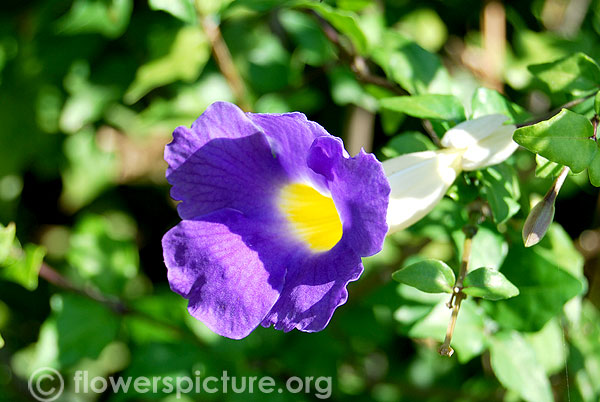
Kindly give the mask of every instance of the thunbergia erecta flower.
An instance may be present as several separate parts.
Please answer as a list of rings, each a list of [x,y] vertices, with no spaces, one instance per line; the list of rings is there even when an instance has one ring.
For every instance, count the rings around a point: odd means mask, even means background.
[[[300,113],[274,114],[244,113],[234,104],[219,102],[211,105],[189,128],[179,127],[173,132],[173,141],[166,147],[165,158],[168,163],[167,180],[172,185],[171,197],[179,201],[178,212],[182,221],[164,235],[162,243],[170,288],[189,300],[188,311],[217,334],[236,339],[244,338],[259,325],[289,331],[295,328],[308,332],[319,331],[327,325],[335,309],[347,300],[347,283],[356,280],[364,270],[360,258],[380,252],[387,230],[386,213],[390,188],[381,165],[374,156],[363,151],[351,159],[344,149],[342,141]]]
[[[493,114],[460,123],[446,132],[441,141],[445,149],[406,154],[384,161],[383,165],[391,186],[391,192],[387,220],[391,233],[404,229],[416,222],[428,214],[443,197],[460,172],[475,170],[503,162],[519,147],[512,139],[512,135],[516,128],[513,124],[504,124],[508,117],[498,114]]]

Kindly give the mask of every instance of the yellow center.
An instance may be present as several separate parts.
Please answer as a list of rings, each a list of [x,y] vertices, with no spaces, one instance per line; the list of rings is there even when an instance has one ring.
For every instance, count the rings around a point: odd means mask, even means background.
[[[319,252],[331,249],[342,238],[342,224],[334,203],[331,197],[324,196],[310,186],[298,183],[295,183],[284,186],[280,195],[280,208],[289,221],[294,233],[302,240],[314,251]]]

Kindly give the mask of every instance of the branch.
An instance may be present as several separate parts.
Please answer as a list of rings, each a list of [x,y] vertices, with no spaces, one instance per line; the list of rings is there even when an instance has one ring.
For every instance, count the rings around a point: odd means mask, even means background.
[[[596,95],[596,93],[594,93],[584,97],[575,99],[564,104],[558,107],[547,113],[541,117],[532,120],[521,124],[517,124],[517,128],[534,125],[541,122],[549,119],[556,115],[563,109],[569,109],[582,103],[588,99]]]
[[[79,288],[53,268],[43,261],[38,275],[43,278],[48,282],[58,287],[78,294],[105,305],[116,313],[123,316],[128,315],[135,316],[173,331],[184,338],[187,338],[202,346],[203,344],[199,339],[186,332],[180,327],[167,322],[160,321],[144,312],[139,311],[132,308],[116,297],[112,298],[104,295],[91,288]]]
[[[396,84],[383,77],[371,73],[366,59],[356,53],[353,48],[349,49],[341,42],[339,33],[327,21],[314,11],[311,10],[306,12],[315,17],[318,21],[325,35],[338,49],[340,53],[340,58],[348,62],[352,71],[357,79],[361,82],[367,84],[372,84],[386,89],[398,95],[402,96],[409,95],[408,92]]]
[[[216,62],[220,70],[234,94],[237,103],[245,112],[252,111],[251,103],[248,100],[246,87],[233,62],[231,54],[222,36],[219,26],[214,22],[210,16],[203,16],[198,10],[198,18],[211,44],[212,51]]]

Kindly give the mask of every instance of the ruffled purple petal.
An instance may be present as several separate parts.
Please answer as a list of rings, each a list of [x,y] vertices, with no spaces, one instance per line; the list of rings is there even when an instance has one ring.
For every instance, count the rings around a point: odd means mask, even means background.
[[[273,243],[273,239],[261,230],[263,223],[246,217],[238,211],[227,209],[191,220],[184,220],[164,235],[162,242],[165,263],[168,269],[168,277],[171,289],[189,300],[188,309],[191,315],[205,323],[209,328],[218,334],[235,339],[243,338],[259,325],[278,299],[282,289],[286,272],[285,265],[286,258],[285,251]]]
[[[341,140],[334,137],[319,137],[314,142],[308,154],[308,164],[314,171],[327,177],[332,196],[343,223],[344,238],[352,249],[360,256],[367,256],[375,254],[381,250],[388,227],[386,223],[386,217],[390,187],[381,164],[372,154],[367,154],[363,150],[353,158],[346,157]]]
[[[240,138],[219,138],[211,140],[193,154],[167,177],[172,186],[171,195],[173,199],[182,201],[178,206],[179,215],[185,220],[224,208],[238,209],[248,216],[266,216],[273,215],[274,202],[277,193],[287,178],[278,161],[273,155],[264,134],[259,133]]]
[[[192,125],[191,129],[181,126],[176,129],[173,134],[173,141],[165,147],[164,157],[169,166],[167,170],[167,177],[182,164],[201,147],[210,140],[216,138],[239,138],[261,132],[260,128],[255,125],[244,113],[240,108],[233,104],[225,102],[215,102],[208,107],[205,111]]]
[[[285,284],[278,301],[262,322],[264,328],[273,325],[277,329],[288,332],[295,328],[307,332],[321,331],[329,322],[336,308],[346,302],[348,294],[346,288],[348,282],[358,279],[363,270],[361,259],[344,242],[340,242],[331,250],[326,253],[309,255],[303,254],[298,254],[289,261]]]

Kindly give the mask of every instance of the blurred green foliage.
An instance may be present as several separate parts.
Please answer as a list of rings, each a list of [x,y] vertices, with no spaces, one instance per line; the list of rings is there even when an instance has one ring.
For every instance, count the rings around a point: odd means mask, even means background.
[[[2,2],[0,18],[0,335],[0,401],[29,401],[27,378],[40,367],[56,367],[65,377],[65,392],[59,401],[177,401],[175,394],[77,393],[72,378],[77,370],[89,370],[90,377],[203,375],[272,376],[280,386],[291,376],[332,376],[332,400],[418,401],[599,401],[600,395],[600,211],[599,207],[600,160],[594,135],[594,115],[600,113],[600,1],[538,0],[515,2],[422,1],[288,0],[34,0]],[[163,149],[176,125],[189,125],[215,100],[233,101],[255,112],[301,111],[344,140],[350,153],[370,148],[381,160],[410,152],[436,149],[433,139],[461,121],[493,113],[505,114],[513,123],[540,122],[518,129],[515,139],[524,147],[505,163],[462,175],[434,211],[409,229],[388,237],[382,253],[364,260],[366,271],[358,282],[349,285],[349,303],[339,308],[326,330],[312,334],[259,328],[241,342],[218,337],[187,313],[185,300],[169,290],[160,244],[161,237],[178,219],[164,176]],[[449,321],[448,295],[451,291],[460,266],[470,203],[485,200],[491,213],[473,238],[469,275],[452,342],[456,355],[448,359],[437,354]],[[570,175],[556,203],[556,220],[537,247],[524,248],[520,231],[532,205],[544,194],[564,164],[577,174]],[[184,395],[180,400],[315,400],[316,393],[230,394]],[[500,24],[507,31],[486,29]]]

